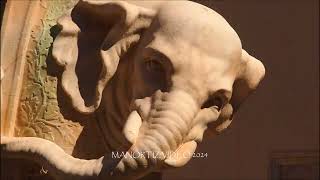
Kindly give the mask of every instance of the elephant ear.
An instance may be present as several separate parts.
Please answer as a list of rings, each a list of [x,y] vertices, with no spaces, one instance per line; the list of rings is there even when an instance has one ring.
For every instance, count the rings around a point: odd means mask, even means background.
[[[121,1],[95,0],[80,0],[76,6],[65,15],[58,19],[58,25],[62,29],[56,38],[53,44],[52,54],[57,63],[65,68],[61,78],[61,85],[66,94],[70,97],[72,105],[75,109],[82,113],[92,113],[99,107],[102,97],[102,93],[108,82],[116,72],[121,57],[133,46],[139,41],[141,34],[150,24],[155,13],[151,10],[140,7]],[[80,92],[78,79],[80,75],[86,79],[92,74],[97,73],[96,80],[93,85],[95,86],[95,93],[93,93],[91,102],[85,101]],[[90,64],[96,61],[100,65],[98,69],[90,68]],[[80,67],[79,62],[83,63],[82,70],[79,70]],[[87,80],[87,84],[92,82]]]
[[[228,104],[222,109],[219,117],[218,122],[223,122],[214,129],[218,134],[228,127],[232,121],[234,114],[236,113],[240,106],[245,100],[258,86],[260,82],[264,77],[265,73],[265,69],[263,64],[259,60],[254,57],[250,55],[244,50],[242,50],[241,63],[241,69],[236,80],[233,85],[233,90],[232,97],[229,104]]]

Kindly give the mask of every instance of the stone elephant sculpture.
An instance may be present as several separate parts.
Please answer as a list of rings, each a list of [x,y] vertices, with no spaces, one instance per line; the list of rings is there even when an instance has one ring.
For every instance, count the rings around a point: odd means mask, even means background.
[[[241,42],[237,34],[222,16],[210,9],[197,3],[187,1],[139,2],[81,0],[69,13],[60,18],[58,24],[62,29],[54,41],[52,53],[57,63],[64,67],[61,82],[64,91],[70,98],[70,102],[75,109],[82,113],[86,114],[100,111],[105,127],[105,136],[109,149],[105,156],[98,159],[87,160],[74,158],[66,153],[54,143],[43,139],[32,137],[1,137],[1,153],[5,156],[15,158],[28,158],[40,163],[49,170],[50,174],[58,179],[140,178],[150,172],[172,167],[181,167],[189,161],[198,144],[202,141],[205,130],[219,132],[228,127],[240,105],[257,86],[264,76],[265,70],[262,63],[242,49]],[[102,32],[104,39],[97,39],[95,44],[86,46],[96,46],[96,56],[101,62],[101,69],[93,70],[99,73],[94,95],[90,102],[85,100],[80,93],[76,68],[78,59],[82,57],[81,53],[79,39],[86,36],[86,23],[80,24],[83,16],[90,17],[94,20],[90,25],[96,25]],[[114,151],[124,151],[126,156],[137,153],[140,155],[114,158],[109,154]],[[92,56],[85,60],[91,62]],[[160,156],[152,156],[159,152]],[[79,14],[75,18],[72,14]]]

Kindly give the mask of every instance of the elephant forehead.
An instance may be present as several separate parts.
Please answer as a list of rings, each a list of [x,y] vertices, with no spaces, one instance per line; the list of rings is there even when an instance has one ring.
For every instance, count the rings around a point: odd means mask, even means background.
[[[146,47],[154,50],[162,54],[169,59],[173,68],[175,83],[179,82],[178,83],[180,87],[187,88],[188,85],[199,92],[204,90],[209,89],[213,91],[217,88],[220,88],[221,81],[225,82],[226,78],[232,85],[232,81],[235,77],[240,67],[239,65],[240,57],[236,60],[233,60],[232,57],[228,58],[218,58],[210,56],[202,51],[183,41],[184,40],[179,40],[172,42],[165,36],[160,33],[155,33],[153,39]],[[214,84],[214,87],[208,87]],[[227,89],[231,89],[229,87],[229,83]],[[197,87],[202,88],[198,89]]]
[[[173,72],[177,75],[188,79],[189,82],[199,83],[203,85],[193,85],[196,86],[203,86],[206,84],[214,84],[219,79],[224,76],[235,77],[241,66],[240,55],[236,55],[225,57],[218,57],[209,55],[199,48],[195,48],[192,44],[188,43],[181,39],[173,41],[166,36],[161,33],[155,33],[153,36],[153,40],[144,47],[146,47],[154,50],[165,56],[171,63],[173,70]]]
[[[229,58],[229,56],[240,56],[241,50],[241,41],[236,33],[223,17],[214,11],[202,5],[186,1],[173,1],[164,4],[159,10],[158,14],[155,19],[155,23],[157,27],[158,34],[162,36],[166,36],[168,42],[172,44],[176,44],[175,49],[182,49],[187,44],[194,49],[206,54],[209,56],[217,58]],[[179,44],[175,42],[180,42]]]

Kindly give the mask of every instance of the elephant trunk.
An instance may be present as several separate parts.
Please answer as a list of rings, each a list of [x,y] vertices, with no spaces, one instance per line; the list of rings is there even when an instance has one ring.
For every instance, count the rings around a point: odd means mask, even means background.
[[[147,118],[143,122],[139,130],[139,133],[133,145],[126,154],[126,156],[119,163],[116,170],[122,172],[139,172],[139,168],[143,167],[144,173],[148,172],[146,168],[150,171],[159,169],[163,164],[167,164],[166,160],[170,159],[170,156],[180,154],[175,154],[186,142],[187,135],[191,128],[192,122],[199,109],[199,107],[193,98],[186,92],[179,90],[175,90],[169,93],[162,93],[161,91],[157,91],[153,97],[151,109]],[[192,150],[187,149],[186,151],[191,152],[196,148],[192,146]],[[168,163],[172,166],[176,166],[174,164]]]
[[[67,154],[58,146],[54,143],[44,139],[33,137],[1,137],[1,153],[2,157],[13,158],[23,158],[32,160],[37,162],[45,168],[49,170],[50,174],[59,179],[95,179],[108,178],[117,179],[127,175],[134,178],[140,177],[153,170],[156,170],[165,164],[171,166],[178,167],[184,165],[189,159],[187,158],[183,160],[175,157],[173,158],[167,153],[172,153],[184,151],[191,153],[196,149],[196,144],[193,140],[188,142],[187,135],[191,128],[192,122],[199,108],[192,97],[183,91],[176,91],[168,93],[163,93],[159,91],[153,97],[153,101],[152,106],[147,118],[143,120],[136,139],[131,147],[126,153],[133,155],[122,158],[115,158],[109,154],[98,159],[87,160],[75,158]],[[143,156],[142,153],[150,153]],[[129,117],[127,121],[131,121]]]

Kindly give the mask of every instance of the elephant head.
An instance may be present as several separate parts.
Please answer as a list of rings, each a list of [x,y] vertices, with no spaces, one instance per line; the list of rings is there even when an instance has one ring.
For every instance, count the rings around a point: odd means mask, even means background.
[[[98,52],[102,62],[102,67],[96,87],[96,91],[93,103],[89,106],[82,97],[79,89],[77,76],[75,71],[78,57],[79,36],[83,31],[71,16],[72,12],[60,18],[59,23],[62,29],[55,41],[53,47],[53,55],[58,63],[64,67],[62,78],[62,87],[70,98],[74,108],[83,113],[91,113],[96,111],[103,102],[106,113],[115,112],[112,108],[114,102],[107,98],[115,95],[122,100],[120,110],[116,111],[115,119],[124,118],[118,121],[123,123],[118,130],[130,145],[126,150],[126,155],[131,155],[110,163],[107,156],[94,160],[84,160],[74,158],[66,154],[52,143],[36,138],[2,138],[3,144],[1,148],[9,154],[15,154],[19,151],[33,153],[51,170],[53,174],[61,178],[72,177],[95,177],[110,176],[119,177],[126,175],[137,178],[151,171],[155,171],[170,167],[180,167],[186,164],[191,158],[206,129],[220,132],[228,126],[240,105],[257,86],[264,76],[265,70],[261,62],[243,50],[239,37],[223,17],[207,7],[189,1],[170,1],[143,6],[138,5],[134,2],[82,0],[77,5],[83,13],[93,14],[102,26],[111,29],[105,35],[105,39],[100,42]],[[31,141],[41,143],[40,147],[33,145],[27,148],[18,143],[27,144]],[[106,120],[110,121],[110,116],[106,115]],[[52,147],[44,151],[46,145]],[[136,157],[132,156],[136,152]]]

